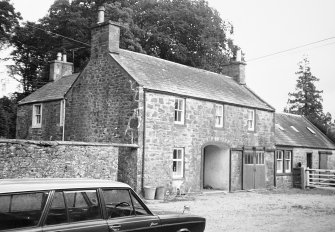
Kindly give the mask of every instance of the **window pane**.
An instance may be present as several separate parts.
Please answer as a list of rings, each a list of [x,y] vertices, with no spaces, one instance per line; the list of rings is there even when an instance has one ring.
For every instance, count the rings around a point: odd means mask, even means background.
[[[177,163],[177,169],[176,173],[178,176],[182,176],[182,163],[183,162],[179,161]]]
[[[1,208],[0,219],[0,230],[9,229],[15,229],[19,228],[36,226],[38,223],[48,195],[49,194],[40,192],[38,193],[17,194],[9,195],[4,195],[0,196],[0,200],[2,206],[6,206],[3,208]],[[2,203],[6,201],[7,203]]]
[[[53,199],[52,204],[47,216],[46,224],[49,225],[53,225],[67,222],[67,216],[63,194],[62,192],[55,192]]]
[[[173,159],[177,159],[177,150],[173,150]]]
[[[71,221],[80,221],[97,219],[101,218],[101,211],[99,205],[98,203],[97,205],[97,195],[95,190],[85,190],[83,191],[68,191],[64,192],[65,197],[67,204],[69,215],[70,222]]]
[[[109,218],[123,217],[133,215],[135,214],[134,211],[128,190],[124,189],[117,189],[113,190],[103,190],[103,194],[106,206],[107,213]]]
[[[282,160],[277,160],[277,172],[281,173],[283,170],[283,164]]]
[[[131,198],[134,206],[134,210],[136,215],[148,215],[149,213],[145,210],[141,204],[135,197],[135,196],[132,195],[134,194],[131,194]]]

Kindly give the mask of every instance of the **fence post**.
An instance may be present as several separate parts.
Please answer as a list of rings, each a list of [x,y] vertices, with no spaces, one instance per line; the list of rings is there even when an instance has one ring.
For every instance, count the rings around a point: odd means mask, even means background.
[[[309,169],[306,169],[306,187],[310,186],[309,185],[309,181],[310,173]]]
[[[306,185],[306,179],[305,168],[303,167],[300,168],[301,183],[301,189],[305,189]]]

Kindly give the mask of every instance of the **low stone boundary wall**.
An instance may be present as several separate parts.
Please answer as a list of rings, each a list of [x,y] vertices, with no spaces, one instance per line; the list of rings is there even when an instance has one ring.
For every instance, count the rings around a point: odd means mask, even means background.
[[[123,181],[129,184],[135,189],[137,188],[136,176],[137,170],[137,158],[136,153],[137,149],[137,145],[131,144],[112,144],[92,143],[65,141],[42,141],[20,140],[14,140],[0,139],[0,178],[44,178],[48,177],[67,178],[97,178]],[[135,157],[133,158],[123,158],[131,162],[127,163],[127,169],[124,168],[124,164],[119,163],[121,154],[124,157]],[[127,153],[124,151],[130,151]]]

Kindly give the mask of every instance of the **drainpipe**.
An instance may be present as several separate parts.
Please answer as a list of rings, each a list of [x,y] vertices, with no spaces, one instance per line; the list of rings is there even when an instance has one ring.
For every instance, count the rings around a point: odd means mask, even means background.
[[[145,132],[146,124],[145,126],[146,116],[146,92],[144,88],[143,90],[143,142],[142,159],[142,166],[141,189],[142,194],[144,194],[143,190],[144,188],[144,178],[145,160],[145,140],[146,140],[145,136]]]
[[[65,109],[66,109],[65,105],[66,103],[65,98],[62,100],[63,104],[63,121],[62,136],[62,141],[64,141],[65,135]]]

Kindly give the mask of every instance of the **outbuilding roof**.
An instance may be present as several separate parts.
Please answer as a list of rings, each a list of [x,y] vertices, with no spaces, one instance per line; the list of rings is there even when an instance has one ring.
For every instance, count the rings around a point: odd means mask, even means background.
[[[65,76],[53,82],[51,82],[45,85],[38,89],[34,92],[23,99],[19,102],[20,105],[23,104],[48,101],[57,100],[63,99],[65,95],[72,85],[78,76],[80,74],[76,73],[71,75]]]
[[[193,97],[208,100],[212,100],[227,103],[272,111],[275,109],[272,107],[250,90],[247,86],[239,84],[230,77],[212,72],[183,65],[173,62],[151,56],[143,54],[120,49],[118,54],[111,53],[111,55],[137,82],[146,89]]]
[[[335,144],[325,135],[312,124],[309,120],[302,116],[298,115],[283,113],[276,113],[276,119],[275,134],[276,146],[282,146],[299,147],[320,149],[335,150]]]

